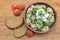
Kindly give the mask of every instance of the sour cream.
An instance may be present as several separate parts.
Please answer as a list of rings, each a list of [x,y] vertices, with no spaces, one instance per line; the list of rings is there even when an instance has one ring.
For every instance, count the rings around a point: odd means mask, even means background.
[[[36,15],[36,19],[37,19],[41,18],[43,22],[44,21],[47,21],[48,16],[49,18],[49,13],[46,13],[44,9],[39,9],[38,11],[37,9]],[[45,15],[43,16],[39,16],[39,12],[41,12]]]

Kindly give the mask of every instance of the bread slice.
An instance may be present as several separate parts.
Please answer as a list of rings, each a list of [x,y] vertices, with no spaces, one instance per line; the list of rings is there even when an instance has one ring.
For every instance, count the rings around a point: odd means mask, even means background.
[[[25,24],[20,27],[14,30],[13,31],[13,35],[18,38],[24,36],[26,32],[27,28]]]
[[[11,28],[15,28],[20,27],[20,24],[21,26],[23,22],[23,18],[19,16],[20,17],[9,17],[6,19],[6,23],[7,27]]]

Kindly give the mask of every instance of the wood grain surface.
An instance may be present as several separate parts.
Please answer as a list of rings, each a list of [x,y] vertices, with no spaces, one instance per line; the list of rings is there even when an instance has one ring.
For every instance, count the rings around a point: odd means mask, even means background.
[[[60,40],[60,0],[0,0],[0,40]],[[26,8],[31,4],[37,2],[44,2],[50,5],[55,9],[57,16],[56,22],[54,26],[53,25],[53,29],[49,32],[44,34],[36,34],[32,37],[29,37],[25,36],[21,38],[16,38],[12,35],[13,33],[12,34],[13,31],[7,28],[5,24],[5,19],[8,17],[14,16],[11,8],[12,3],[22,3],[26,4]],[[24,14],[24,13],[23,12],[23,14]]]

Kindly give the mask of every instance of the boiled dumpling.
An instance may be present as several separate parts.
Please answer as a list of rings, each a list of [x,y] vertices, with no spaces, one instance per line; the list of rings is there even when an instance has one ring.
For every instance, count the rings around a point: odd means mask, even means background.
[[[27,12],[27,13],[31,13],[29,12],[33,9],[30,7]]]
[[[49,30],[49,27],[47,26],[43,27],[45,28],[41,28],[41,31],[45,32]]]
[[[51,16],[50,22],[54,22],[54,16]]]
[[[47,9],[47,13],[48,12],[54,13],[53,12],[52,8],[48,7]]]

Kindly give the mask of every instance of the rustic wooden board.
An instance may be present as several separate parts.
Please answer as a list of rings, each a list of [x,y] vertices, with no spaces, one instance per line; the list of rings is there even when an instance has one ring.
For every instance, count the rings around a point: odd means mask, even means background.
[[[0,0],[0,40],[60,40],[60,0]],[[52,6],[55,10],[57,14],[57,17],[55,25],[53,27],[55,28],[51,29],[53,30],[45,34],[36,34],[32,37],[29,37],[25,36],[21,38],[17,38],[13,37],[12,33],[13,31],[7,28],[5,24],[5,19],[8,17],[14,16],[11,8],[11,4],[14,3],[25,3],[26,5],[26,9],[27,7],[28,6],[33,3],[35,3],[36,2],[44,2]]]

